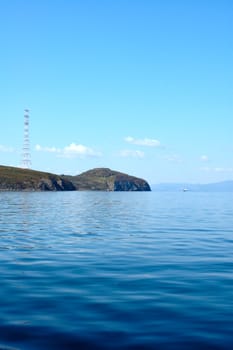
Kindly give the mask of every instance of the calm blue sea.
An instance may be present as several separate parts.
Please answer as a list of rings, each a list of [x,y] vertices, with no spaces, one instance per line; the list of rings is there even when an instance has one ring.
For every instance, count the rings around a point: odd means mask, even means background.
[[[49,349],[180,349],[233,349],[233,202],[232,193],[210,193],[102,192],[20,193],[0,193],[0,349],[44,350]]]

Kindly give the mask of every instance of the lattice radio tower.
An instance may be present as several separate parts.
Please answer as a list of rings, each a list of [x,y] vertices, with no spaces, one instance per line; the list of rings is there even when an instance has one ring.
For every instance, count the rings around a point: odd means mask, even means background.
[[[29,111],[30,110],[26,109],[24,111],[24,139],[22,157],[22,168],[26,168],[27,169],[31,168],[31,158],[30,149],[29,130]]]

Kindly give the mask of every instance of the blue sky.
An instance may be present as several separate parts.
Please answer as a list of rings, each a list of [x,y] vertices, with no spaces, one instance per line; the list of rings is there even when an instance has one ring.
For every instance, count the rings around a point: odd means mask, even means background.
[[[107,167],[145,178],[151,183],[170,182],[198,182],[203,183],[233,179],[233,23],[233,2],[229,0],[54,0],[0,0],[0,38],[1,48],[0,113],[1,117],[0,146],[0,165],[20,166],[23,141],[24,108],[30,108],[30,142],[33,169],[62,173],[76,174],[97,167]]]

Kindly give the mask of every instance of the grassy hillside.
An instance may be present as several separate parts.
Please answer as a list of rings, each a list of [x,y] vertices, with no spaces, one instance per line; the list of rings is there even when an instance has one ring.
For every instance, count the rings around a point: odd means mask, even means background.
[[[74,187],[70,181],[61,178],[60,176],[44,172],[27,169],[18,168],[14,167],[0,166],[0,190],[21,191],[33,190],[36,191],[55,191],[70,190],[74,190]]]
[[[150,188],[148,184],[145,180],[105,168],[101,168],[93,169],[76,176],[61,176],[49,173],[32,170],[13,167],[0,166],[0,191],[46,191],[83,190],[106,191],[150,191]]]
[[[145,180],[106,168],[96,168],[85,172],[77,176],[69,177],[68,178],[75,186],[78,190],[82,190],[117,191],[150,191],[150,187]]]

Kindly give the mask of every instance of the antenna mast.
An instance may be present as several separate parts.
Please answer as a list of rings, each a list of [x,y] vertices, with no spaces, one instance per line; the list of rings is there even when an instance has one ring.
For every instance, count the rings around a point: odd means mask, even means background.
[[[23,146],[22,163],[22,167],[28,169],[31,167],[31,157],[30,150],[29,131],[29,109],[25,109],[24,112],[24,141]]]

